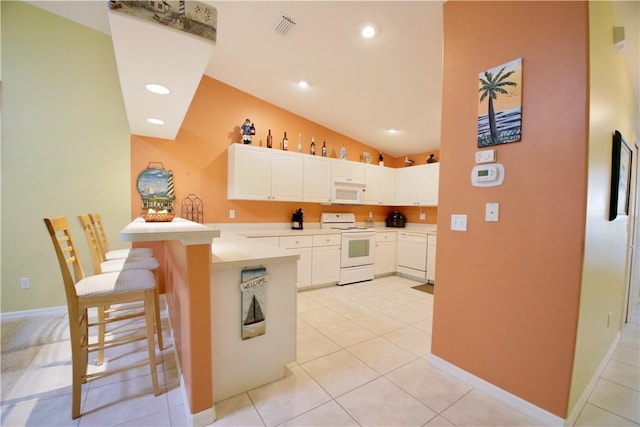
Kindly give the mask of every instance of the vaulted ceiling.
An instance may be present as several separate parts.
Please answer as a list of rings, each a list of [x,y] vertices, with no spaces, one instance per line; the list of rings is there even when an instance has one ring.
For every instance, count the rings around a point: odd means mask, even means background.
[[[203,74],[209,76],[396,157],[439,149],[442,69],[442,1],[203,1],[217,10],[217,40],[215,44],[179,31],[109,11],[104,0],[91,1],[29,1],[37,6],[112,36],[123,94],[132,133],[171,139],[175,137]],[[628,58],[638,94],[638,2],[615,1],[614,6],[621,26],[625,26],[627,45],[624,53]],[[161,99],[145,91],[143,85],[153,80],[173,90],[168,97]],[[285,36],[272,30],[278,19],[284,15],[296,22]],[[380,31],[372,40],[361,37],[360,29],[366,23],[374,23]],[[148,124],[145,119],[151,116],[161,118],[167,123],[161,127]],[[310,86],[304,90],[296,84],[303,78]],[[391,127],[399,131],[394,134],[387,132]],[[258,129],[269,125],[257,123]]]

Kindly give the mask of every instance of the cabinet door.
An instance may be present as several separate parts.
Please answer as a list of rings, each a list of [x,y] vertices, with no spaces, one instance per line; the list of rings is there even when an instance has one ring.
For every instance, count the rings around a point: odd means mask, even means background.
[[[376,243],[376,247],[374,267],[374,274],[378,275],[394,273],[396,270],[396,241],[381,241]]]
[[[436,249],[436,236],[428,235],[427,260],[427,265],[426,278],[428,282],[435,283]]]
[[[418,167],[407,167],[396,169],[396,200],[395,204],[398,206],[405,206],[416,205],[417,201],[418,185]]]
[[[302,201],[302,196],[303,163],[301,155],[276,150],[272,150],[271,163],[271,192],[272,200],[285,201]]]
[[[308,202],[326,203],[330,202],[331,176],[331,160],[327,158],[322,157],[304,156],[303,165],[304,176],[303,181],[303,201]]]
[[[340,246],[322,246],[322,247],[313,247],[312,268],[312,285],[334,283],[338,283],[340,276]]]
[[[312,271],[312,248],[298,248],[294,249],[287,249],[300,255],[297,264],[297,286],[298,288],[311,285]]]
[[[271,164],[270,151],[257,147],[247,146],[240,144],[232,144],[228,150],[228,199],[267,200],[271,198]]]
[[[367,164],[365,166],[365,182],[366,186],[365,197],[365,204],[380,205],[395,205],[395,183],[396,179],[395,174],[395,169],[375,165]]]
[[[340,159],[332,159],[332,179],[340,181],[356,183],[365,183],[365,172],[364,163],[357,162]]]
[[[439,174],[439,163],[435,163],[419,166],[418,169],[418,203],[422,206],[438,206]]]

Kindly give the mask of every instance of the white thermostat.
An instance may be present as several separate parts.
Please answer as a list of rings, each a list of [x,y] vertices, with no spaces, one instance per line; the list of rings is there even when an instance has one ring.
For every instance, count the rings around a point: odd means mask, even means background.
[[[473,167],[471,174],[471,181],[473,186],[484,187],[496,186],[502,184],[504,177],[504,168],[502,164],[498,163],[493,164],[477,165]]]

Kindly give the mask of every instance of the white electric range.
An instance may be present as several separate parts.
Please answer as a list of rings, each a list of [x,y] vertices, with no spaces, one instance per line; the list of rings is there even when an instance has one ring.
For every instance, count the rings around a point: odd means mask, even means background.
[[[336,229],[341,230],[341,255],[340,278],[338,285],[343,285],[372,280],[374,276],[375,242],[375,232],[372,228],[358,227],[355,220],[355,214],[351,213],[321,213],[321,229]]]

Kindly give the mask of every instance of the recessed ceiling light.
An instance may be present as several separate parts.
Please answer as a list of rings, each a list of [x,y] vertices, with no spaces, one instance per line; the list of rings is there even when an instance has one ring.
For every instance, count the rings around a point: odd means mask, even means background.
[[[298,83],[298,86],[301,88],[307,88],[309,87],[309,83],[308,82],[304,80],[300,80]]]
[[[147,90],[153,93],[165,95],[170,93],[170,90],[166,87],[159,84],[148,84],[144,86]]]
[[[389,134],[396,134],[400,131],[398,129],[394,128],[391,128],[387,129],[387,131]]]
[[[148,118],[146,119],[148,123],[158,125],[162,125],[166,123],[163,120],[155,118]]]
[[[377,32],[377,27],[373,24],[365,24],[361,29],[361,33],[362,37],[367,38],[371,38],[375,36]]]

